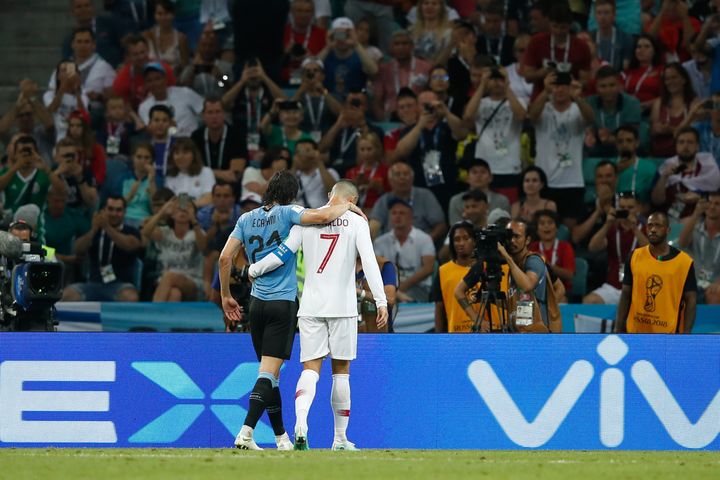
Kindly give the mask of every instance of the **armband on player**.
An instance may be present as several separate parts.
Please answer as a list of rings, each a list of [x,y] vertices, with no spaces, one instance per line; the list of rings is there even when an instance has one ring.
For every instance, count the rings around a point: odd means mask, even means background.
[[[283,264],[287,263],[291,259],[294,254],[287,246],[285,243],[282,243],[273,253],[281,260]]]

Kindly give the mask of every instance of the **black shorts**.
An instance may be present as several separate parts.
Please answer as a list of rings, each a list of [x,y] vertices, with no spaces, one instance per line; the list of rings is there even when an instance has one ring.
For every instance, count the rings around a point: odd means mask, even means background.
[[[265,301],[251,296],[249,307],[248,318],[253,346],[259,361],[262,356],[267,356],[289,360],[291,355],[294,337],[297,324],[297,315],[298,305],[297,301],[275,300]]]
[[[558,216],[562,219],[571,218],[579,221],[583,215],[584,211],[584,200],[585,188],[547,188],[547,198],[556,202]]]

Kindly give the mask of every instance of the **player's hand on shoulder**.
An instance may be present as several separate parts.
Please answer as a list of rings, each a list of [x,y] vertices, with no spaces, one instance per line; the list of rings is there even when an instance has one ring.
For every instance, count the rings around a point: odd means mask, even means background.
[[[360,216],[366,221],[368,221],[367,217],[361,208],[354,204],[353,203],[349,203],[348,209]]]
[[[388,321],[388,312],[387,307],[378,307],[377,312],[376,324],[378,329],[382,329],[387,325]]]

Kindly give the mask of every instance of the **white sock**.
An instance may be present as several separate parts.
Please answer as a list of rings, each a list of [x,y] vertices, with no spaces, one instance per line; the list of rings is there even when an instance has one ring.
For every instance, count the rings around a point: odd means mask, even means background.
[[[239,435],[241,435],[244,437],[248,437],[252,438],[254,429],[246,425],[243,425],[240,431]]]
[[[288,443],[290,441],[287,432],[286,432],[279,436],[275,436],[276,445],[278,446],[282,443],[284,439],[287,439]]]
[[[335,441],[347,441],[346,432],[349,421],[351,401],[349,378],[349,374],[333,374],[333,379],[331,397],[331,403],[334,415],[335,437]]]
[[[295,403],[296,421],[295,430],[307,435],[308,427],[307,420],[309,411],[316,393],[316,385],[319,379],[319,375],[314,371],[306,368],[301,374],[296,387]]]

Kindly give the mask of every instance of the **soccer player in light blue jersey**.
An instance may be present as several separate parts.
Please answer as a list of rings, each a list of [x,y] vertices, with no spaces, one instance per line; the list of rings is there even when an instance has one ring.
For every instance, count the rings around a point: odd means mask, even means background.
[[[266,410],[276,437],[277,449],[290,451],[293,447],[283,425],[280,393],[278,386],[278,377],[283,361],[290,358],[297,320],[297,295],[296,262],[292,260],[270,274],[257,279],[253,284],[248,316],[253,346],[260,363],[258,379],[250,395],[249,408],[244,424],[235,440],[235,446],[241,449],[260,450],[253,438],[253,431],[262,413]],[[350,202],[310,210],[290,203],[296,199],[299,187],[296,177],[289,172],[283,171],[275,174],[269,182],[263,206],[241,216],[220,255],[219,264],[222,306],[228,319],[240,321],[242,313],[239,305],[231,296],[229,285],[232,260],[243,245],[248,259],[252,263],[259,261],[281,244],[294,224],[323,224],[333,221],[349,210],[362,214],[361,210]]]

